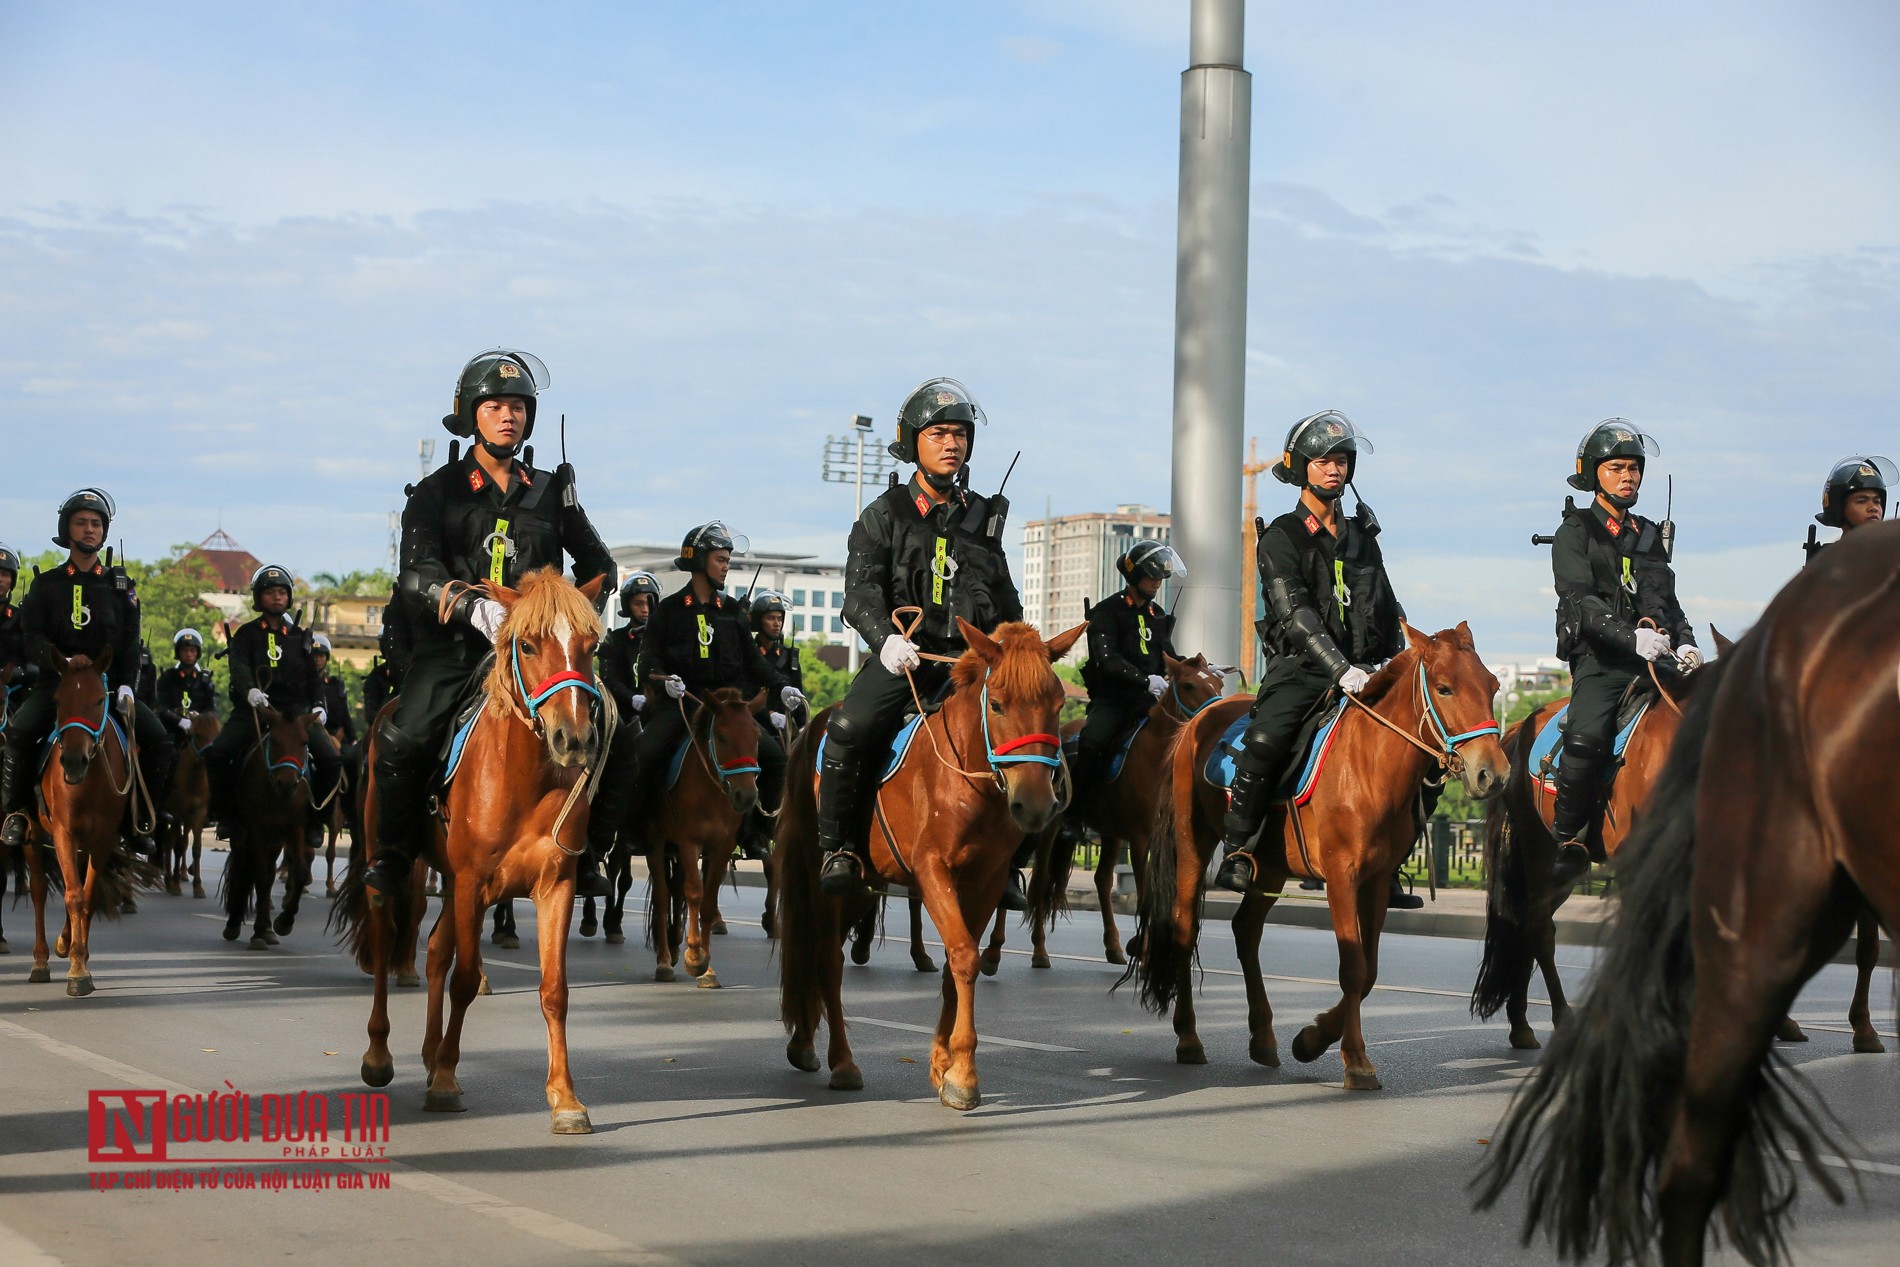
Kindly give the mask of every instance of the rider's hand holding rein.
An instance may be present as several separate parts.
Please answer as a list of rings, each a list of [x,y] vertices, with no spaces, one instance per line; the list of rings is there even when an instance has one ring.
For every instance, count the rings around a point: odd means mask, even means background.
[[[879,659],[886,671],[894,675],[916,669],[921,663],[917,646],[900,635],[892,634],[886,638],[879,651]]]
[[[492,599],[482,598],[475,603],[469,613],[469,624],[479,632],[492,644],[495,640],[498,631],[506,616],[506,608],[500,603]]]
[[[1361,693],[1369,681],[1371,675],[1362,667],[1354,665],[1347,668],[1337,681],[1338,688],[1348,695],[1357,695]]]
[[[660,679],[669,698],[676,700],[683,699],[687,693],[685,682],[677,676],[669,676]]]
[[[1644,626],[1635,630],[1635,653],[1644,660],[1653,662],[1672,651],[1671,641],[1667,634]]]
[[[135,696],[132,686],[122,685],[117,688],[116,693],[117,705],[122,714],[130,716],[135,706]]]
[[[269,707],[270,703],[269,696],[261,689],[254,687],[246,693],[246,701],[253,709],[261,709]]]
[[[1698,649],[1693,646],[1686,646],[1675,653],[1678,665],[1683,672],[1693,672],[1702,665],[1703,659]]]

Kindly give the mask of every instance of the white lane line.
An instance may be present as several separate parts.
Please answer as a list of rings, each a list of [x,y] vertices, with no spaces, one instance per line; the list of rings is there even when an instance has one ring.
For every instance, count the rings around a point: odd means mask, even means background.
[[[1827,1154],[1817,1154],[1817,1160],[1823,1165],[1833,1168],[1857,1171],[1880,1175],[1886,1177],[1900,1177],[1900,1165],[1863,1159],[1849,1159]],[[1783,1150],[1790,1161],[1798,1162],[1802,1160],[1799,1153],[1793,1150]]]
[[[513,1204],[486,1192],[395,1160],[378,1166],[391,1175],[391,1183],[427,1195],[447,1204],[473,1210],[534,1236],[574,1250],[615,1255],[615,1262],[651,1264],[655,1267],[679,1267],[678,1260],[642,1248],[614,1236],[529,1207]],[[174,1094],[203,1094],[197,1090],[1,1018],[0,1035],[29,1043],[48,1054],[140,1089],[164,1090]],[[1,1251],[0,1261],[10,1265],[17,1259]],[[0,1251],[7,1249],[4,1239],[0,1238]]]
[[[978,1034],[978,1043],[1056,1053],[1075,1053],[1084,1049]],[[935,1035],[935,1027],[865,1017],[860,1015],[846,1015],[847,1024],[859,1024],[921,1034]]]
[[[41,1249],[38,1245],[5,1224],[0,1222],[0,1262],[12,1267],[67,1267],[63,1261]]]
[[[1379,1040],[1365,1043],[1367,1047],[1374,1046],[1393,1045],[1438,1040],[1448,1036],[1440,1034]]]

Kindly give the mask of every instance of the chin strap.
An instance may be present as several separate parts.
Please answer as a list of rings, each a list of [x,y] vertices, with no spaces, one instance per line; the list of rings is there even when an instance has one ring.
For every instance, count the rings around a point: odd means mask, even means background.
[[[498,460],[504,460],[513,459],[519,452],[522,445],[518,442],[513,445],[498,445],[484,440],[479,441],[480,447],[492,457]]]

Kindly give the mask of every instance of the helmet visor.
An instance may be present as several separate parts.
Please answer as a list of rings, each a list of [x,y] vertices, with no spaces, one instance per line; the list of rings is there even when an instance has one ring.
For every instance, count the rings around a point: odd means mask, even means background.
[[[1374,449],[1370,441],[1348,417],[1336,410],[1324,410],[1299,421],[1289,435],[1286,448],[1295,455],[1311,460],[1336,452],[1372,453]]]
[[[1177,552],[1167,545],[1158,545],[1140,552],[1133,563],[1138,574],[1162,580],[1172,580],[1185,579],[1189,572]]]
[[[935,421],[963,421],[964,412],[976,423],[987,424],[987,416],[966,386],[954,378],[940,377],[925,381],[911,393],[909,400],[914,405],[905,411],[910,416],[907,420],[920,429]],[[944,413],[956,416],[940,418]]]
[[[1845,457],[1835,464],[1829,481],[1831,485],[1848,488],[1857,491],[1868,489],[1890,490],[1900,483],[1900,471],[1892,460],[1885,457],[1869,455]]]
[[[1612,418],[1598,424],[1586,439],[1579,456],[1592,457],[1599,462],[1617,457],[1648,458],[1659,456],[1660,448],[1655,440],[1624,419]]]
[[[458,391],[472,368],[482,361],[497,358],[514,362],[517,367],[526,372],[532,391],[524,394],[537,394],[551,386],[551,377],[543,361],[532,354],[513,349],[497,347],[481,352],[467,362],[457,380]]]
[[[734,534],[723,521],[713,521],[703,527],[697,535],[695,543],[699,550],[706,553],[716,550],[725,549],[736,555],[745,555],[750,549],[749,539],[742,534]]]

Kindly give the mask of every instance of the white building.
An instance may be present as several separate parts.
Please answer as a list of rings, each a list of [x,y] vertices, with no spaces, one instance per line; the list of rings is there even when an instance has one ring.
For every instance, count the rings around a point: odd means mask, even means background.
[[[736,595],[749,594],[756,580],[757,588],[779,590],[787,595],[793,607],[786,636],[796,642],[820,636],[827,644],[848,647],[853,636],[843,621],[844,588],[842,564],[815,561],[815,556],[786,554],[756,549],[733,559],[727,587]],[[657,575],[664,593],[670,593],[684,585],[687,575],[672,569],[679,550],[676,546],[635,544],[612,548],[622,582],[634,570],[644,569]],[[608,609],[614,623],[619,623],[617,602]]]
[[[1023,569],[1021,591],[1026,619],[1043,631],[1059,631],[1084,621],[1087,603],[1100,600],[1124,588],[1124,582],[1115,568],[1115,562],[1137,539],[1170,540],[1170,515],[1139,504],[1122,504],[1111,513],[1076,514],[1026,522],[1023,528]],[[1165,585],[1159,599],[1165,608],[1171,597]]]

